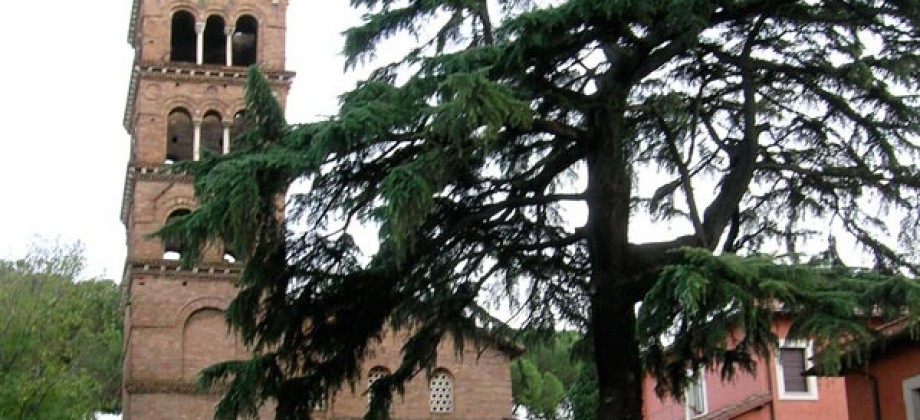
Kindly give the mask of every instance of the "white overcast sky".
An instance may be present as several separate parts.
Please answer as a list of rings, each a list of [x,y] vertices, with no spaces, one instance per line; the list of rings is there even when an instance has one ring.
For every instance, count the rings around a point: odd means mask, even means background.
[[[89,265],[86,275],[107,277],[120,282],[125,254],[125,231],[119,216],[130,139],[121,124],[134,52],[126,42],[131,0],[53,0],[45,1],[8,1],[4,3],[4,24],[0,26],[0,258],[20,258],[35,237],[84,241]],[[359,13],[349,8],[347,1],[292,0],[288,12],[287,68],[297,73],[287,105],[288,122],[305,122],[336,113],[337,96],[352,87],[361,74],[343,73],[342,32],[359,21]],[[643,234],[672,235],[671,227],[646,225],[636,228]],[[851,241],[840,250],[845,253],[853,253]]]
[[[130,139],[121,124],[134,52],[127,42],[131,0],[4,1],[4,24],[0,26],[0,258],[20,258],[36,236],[84,241],[89,265],[87,274],[120,280],[125,254],[125,231],[119,216]],[[293,0],[288,12],[287,69],[297,72],[287,107],[289,122],[303,122],[336,112],[337,95],[354,85],[357,75],[343,73],[341,32],[359,20],[359,14],[349,8],[346,1]]]

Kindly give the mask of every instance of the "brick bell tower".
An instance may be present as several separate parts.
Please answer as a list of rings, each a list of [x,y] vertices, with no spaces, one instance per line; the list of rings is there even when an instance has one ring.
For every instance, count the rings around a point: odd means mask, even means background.
[[[229,333],[222,313],[236,293],[234,283],[240,271],[233,255],[220,244],[211,244],[204,252],[203,261],[190,269],[181,269],[178,259],[183,251],[182,243],[168,243],[149,236],[170,218],[194,210],[196,203],[190,177],[160,171],[174,162],[197,159],[205,152],[227,154],[244,108],[245,68],[257,63],[268,77],[280,102],[284,103],[294,74],[285,70],[285,15],[289,0],[134,0],[128,41],[136,51],[123,124],[131,136],[131,152],[126,176],[121,217],[127,231],[127,259],[122,283],[128,296],[124,314],[124,377],[123,410],[125,419],[210,419],[220,395],[195,392],[194,379],[201,369],[216,362],[248,356],[236,337]]]

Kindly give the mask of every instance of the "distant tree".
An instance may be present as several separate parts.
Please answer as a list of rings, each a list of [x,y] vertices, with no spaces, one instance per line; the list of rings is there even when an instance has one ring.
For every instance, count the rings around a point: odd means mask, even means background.
[[[657,379],[660,392],[680,393],[694,369],[721,366],[726,377],[754,367],[754,355],[767,353],[777,341],[769,326],[777,305],[794,314],[792,337],[810,337],[829,351],[821,360],[830,369],[841,337],[862,341],[872,336],[863,317],[870,313],[919,314],[917,281],[841,268],[835,258],[806,266],[784,266],[769,258],[737,259],[773,248],[784,255],[783,263],[808,262],[801,251],[836,232],[849,237],[890,274],[918,274],[920,199],[918,84],[920,77],[920,3],[900,0],[496,0],[352,0],[366,12],[363,24],[345,32],[345,53],[349,67],[364,63],[391,37],[406,32],[420,41],[399,62],[381,66],[342,98],[338,114],[322,122],[289,126],[265,81],[253,70],[247,95],[249,130],[234,143],[233,153],[183,167],[193,175],[201,209],[162,232],[204,244],[215,237],[239,250],[246,264],[228,320],[257,352],[252,360],[227,363],[207,370],[204,382],[230,378],[230,391],[217,408],[219,418],[254,412],[265,398],[277,399],[277,418],[308,417],[314,402],[359,377],[362,360],[386,326],[411,330],[401,365],[374,385],[370,417],[381,416],[406,380],[434,364],[436,343],[447,333],[483,344],[511,333],[482,306],[499,293],[526,316],[526,328],[549,329],[562,320],[586,333],[593,348],[599,419],[640,419],[644,368]],[[380,225],[379,247],[366,261],[349,233],[359,221]],[[288,221],[300,230],[287,230],[276,206],[294,180],[308,180],[312,189],[288,200]],[[642,219],[669,222],[676,237],[639,236]],[[584,225],[571,225],[573,207],[587,212]],[[674,340],[673,352],[664,355],[664,336]]]
[[[543,334],[537,335],[525,334],[522,340],[526,348],[524,353],[511,364],[512,393],[516,406],[524,408],[531,418],[540,419],[549,419],[566,418],[570,413],[569,395],[584,362],[573,352],[573,348],[580,338],[580,334],[570,331],[563,331],[549,335]],[[558,417],[561,413],[564,417]]]
[[[98,411],[115,412],[120,410],[120,395],[122,328],[119,304],[120,292],[117,284],[107,280],[78,280],[84,265],[82,244],[36,245],[24,259],[16,261],[0,261],[0,414],[0,418],[21,419],[89,419]]]
[[[555,419],[556,411],[565,394],[564,386],[552,372],[541,372],[530,359],[518,359],[512,365],[511,370],[513,398],[516,404],[525,408],[530,418],[541,419]]]
[[[511,393],[516,406],[525,408],[531,419],[555,419],[557,414],[561,410],[566,394],[566,389],[571,383],[577,370],[577,363],[572,359],[571,352],[572,348],[570,334],[560,333],[541,339],[535,338],[527,341],[527,350],[511,364]]]

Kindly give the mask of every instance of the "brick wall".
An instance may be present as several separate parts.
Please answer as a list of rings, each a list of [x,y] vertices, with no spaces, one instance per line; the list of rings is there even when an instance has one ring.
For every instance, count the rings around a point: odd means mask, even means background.
[[[269,0],[249,1],[227,0],[148,0],[142,1],[137,30],[138,39],[136,46],[139,52],[138,57],[141,61],[154,62],[162,62],[169,61],[171,19],[174,12],[181,10],[189,12],[196,18],[196,22],[204,22],[210,16],[215,15],[223,18],[227,26],[233,26],[239,17],[245,15],[253,16],[259,21],[257,57],[260,64],[265,70],[283,70],[285,61],[285,40],[286,28],[285,17],[288,0],[281,0],[276,3]]]
[[[211,419],[218,395],[197,393],[192,382],[198,370],[215,362],[249,356],[236,336],[229,334],[222,315],[237,291],[234,285],[241,267],[223,262],[224,249],[219,243],[206,246],[201,264],[192,269],[181,268],[177,262],[164,260],[164,243],[150,234],[161,228],[172,212],[197,207],[190,178],[158,171],[165,168],[169,143],[190,150],[191,140],[174,127],[168,132],[170,112],[180,107],[189,113],[184,122],[201,123],[207,113],[219,114],[222,130],[243,107],[245,75],[243,67],[170,61],[172,15],[178,11],[190,12],[196,23],[206,22],[209,17],[219,16],[229,28],[242,16],[252,16],[258,21],[256,60],[269,77],[277,99],[284,105],[292,75],[284,72],[285,54],[285,12],[289,0],[137,0],[132,30],[136,59],[124,123],[131,133],[132,145],[122,214],[127,230],[128,262],[123,284],[126,290],[124,376],[125,386],[124,419]],[[439,352],[438,367],[451,373],[454,381],[454,411],[448,414],[432,414],[429,409],[428,378],[425,372],[410,383],[393,408],[396,418],[501,419],[511,414],[510,374],[507,354],[492,348],[480,354],[470,347],[458,355],[452,343],[445,342]],[[356,385],[354,394],[348,384],[330,400],[321,418],[361,418],[367,405],[365,373]],[[393,333],[375,351],[375,358],[366,362],[365,367],[384,366],[394,371],[398,363],[401,338]],[[171,159],[188,159],[191,153],[172,155]],[[262,418],[271,418],[271,404],[265,408]],[[213,137],[217,128],[209,125],[207,132]]]
[[[131,397],[125,408],[126,419],[207,419],[212,417],[217,395],[194,394],[191,384],[198,369],[222,360],[246,357],[248,353],[233,336],[228,336],[222,312],[235,290],[229,281],[189,281],[177,272],[176,276],[137,275],[132,282],[132,299],[129,308],[134,324],[130,331],[127,376]],[[393,418],[408,419],[436,418],[451,419],[503,419],[511,415],[511,389],[508,353],[491,348],[479,353],[470,342],[462,352],[457,353],[452,340],[445,340],[439,347],[437,367],[451,373],[454,388],[453,413],[432,414],[429,405],[428,373],[423,372],[407,385],[405,394],[397,397],[392,412]],[[362,417],[367,405],[367,372],[373,367],[384,367],[391,371],[398,367],[402,336],[390,333],[373,351],[374,357],[364,362],[364,373],[355,385],[355,392],[346,384],[330,398],[325,411],[317,413],[318,417],[344,419]],[[267,409],[264,418],[271,418],[271,410]]]

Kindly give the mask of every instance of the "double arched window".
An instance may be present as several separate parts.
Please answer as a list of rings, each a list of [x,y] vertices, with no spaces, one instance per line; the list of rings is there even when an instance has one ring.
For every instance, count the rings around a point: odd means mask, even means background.
[[[236,121],[226,125],[219,112],[214,110],[207,111],[200,121],[193,120],[192,115],[186,108],[178,107],[170,111],[167,118],[166,137],[166,151],[164,163],[169,164],[186,160],[197,160],[201,155],[203,149],[215,154],[224,154],[229,151],[230,139],[240,131],[240,124]]]
[[[188,244],[177,238],[175,239],[164,239],[162,243],[163,247],[162,260],[178,261],[189,251]],[[164,223],[164,226],[174,222],[177,218],[189,215],[192,211],[187,208],[179,208],[170,212]],[[238,262],[237,254],[232,251],[226,246],[222,258],[223,262],[232,264]]]
[[[434,370],[432,374],[429,378],[429,405],[431,413],[450,413],[454,411],[454,379],[452,374],[447,369],[439,368]],[[371,390],[372,386],[376,381],[385,376],[391,374],[387,368],[381,366],[377,366],[369,370],[367,377],[368,403],[370,403],[372,397]]]
[[[170,61],[177,62],[231,66],[248,66],[256,63],[257,58],[258,32],[259,25],[257,19],[250,15],[243,15],[237,18],[234,27],[227,27],[227,23],[224,18],[218,15],[209,15],[203,25],[198,24],[194,15],[186,10],[179,10],[173,14],[171,23],[170,44]]]

